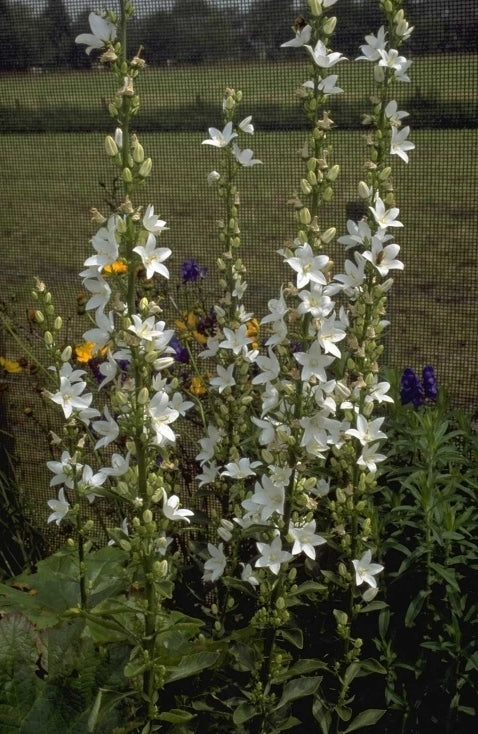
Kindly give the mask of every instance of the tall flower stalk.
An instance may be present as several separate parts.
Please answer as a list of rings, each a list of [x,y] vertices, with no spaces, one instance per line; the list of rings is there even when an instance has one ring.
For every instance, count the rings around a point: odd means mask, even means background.
[[[375,562],[373,496],[384,434],[380,412],[390,386],[378,378],[390,271],[403,268],[389,230],[402,226],[394,198],[390,157],[397,154],[405,163],[413,146],[400,122],[406,115],[388,95],[394,81],[407,81],[408,62],[398,51],[411,32],[398,0],[382,0],[386,24],[367,39],[360,59],[374,63],[374,109],[366,118],[368,158],[359,191],[367,213],[360,221],[347,223],[347,234],[337,239],[351,254],[339,275],[324,250],[336,239],[336,228],[323,221],[340,172],[329,143],[333,122],[327,111],[328,98],[341,92],[335,67],[347,59],[328,47],[337,19],[327,13],[337,0],[309,0],[309,19],[297,20],[294,38],[283,46],[304,47],[310,65],[299,92],[310,129],[302,154],[304,169],[295,203],[296,233],[277,250],[292,274],[261,320],[246,308],[246,269],[241,256],[239,174],[261,163],[241,141],[255,132],[250,116],[235,122],[242,94],[228,87],[224,96],[222,129],[211,128],[203,144],[217,150],[220,159],[208,178],[221,200],[218,265],[220,294],[210,316],[207,336],[198,333],[195,315],[178,307],[177,322],[202,390],[191,380],[187,397],[179,390],[176,338],[162,319],[170,248],[157,245],[167,226],[150,204],[145,208],[136,201],[153,167],[130,127],[140,107],[136,87],[143,64],[140,51],[130,61],[126,54],[126,28],[133,11],[129,0],[122,0],[120,16],[90,14],[91,34],[82,34],[76,41],[103,52],[99,60],[112,70],[118,89],[109,109],[117,130],[105,139],[105,150],[121,177],[122,191],[110,217],[92,209],[98,230],[91,240],[93,251],[81,272],[90,327],[83,335],[95,367],[94,375],[78,368],[73,346],[59,347],[62,324],[42,283],[36,285],[37,317],[52,359],[54,386],[44,394],[61,409],[65,423],[61,462],[50,462],[53,486],[61,485],[58,498],[49,501],[52,522],[75,517],[81,611],[85,619],[124,634],[132,649],[125,673],[140,692],[139,720],[146,734],[161,717],[160,692],[168,681],[199,672],[222,657],[230,686],[236,671],[247,672],[247,681],[237,684],[230,704],[233,725],[263,734],[290,728],[289,704],[303,697],[313,697],[312,713],[324,732],[351,729],[350,688],[360,671],[362,642],[355,630],[356,617],[374,598],[382,565]],[[124,550],[129,588],[135,589],[117,609],[90,607],[87,555],[94,529],[86,508],[105,497],[121,509],[121,524],[110,530],[111,541]],[[181,457],[174,447],[189,413],[203,429],[198,441],[196,506],[204,512],[206,529],[198,524],[191,546],[184,539],[194,512],[181,507]],[[182,556],[202,569],[202,612],[191,618],[169,609]],[[307,601],[324,608],[314,658],[300,659],[305,637],[295,608]],[[198,631],[205,622],[212,649],[204,654]],[[184,280],[197,277],[197,263],[183,265]],[[332,631],[334,639],[332,653],[327,640]]]

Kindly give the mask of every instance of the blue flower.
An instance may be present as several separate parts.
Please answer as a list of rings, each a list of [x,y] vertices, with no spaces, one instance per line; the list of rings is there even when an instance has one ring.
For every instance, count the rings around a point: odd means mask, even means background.
[[[434,372],[434,368],[430,365],[424,367],[422,374],[423,378],[422,380],[425,394],[425,397],[433,401],[437,400],[438,394],[438,389],[436,377]]]
[[[200,267],[196,259],[191,259],[183,262],[181,269],[181,275],[183,283],[192,282],[196,282],[200,279],[206,277],[207,273],[207,267]]]
[[[407,367],[402,374],[400,386],[400,396],[403,405],[412,403],[416,408],[424,403],[425,397],[424,389],[419,379],[412,368]]]

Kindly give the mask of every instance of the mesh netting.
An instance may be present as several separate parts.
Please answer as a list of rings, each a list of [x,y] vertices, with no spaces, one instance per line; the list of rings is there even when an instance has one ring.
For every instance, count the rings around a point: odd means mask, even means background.
[[[148,64],[138,87],[143,106],[135,127],[155,165],[144,203],[153,202],[170,227],[161,243],[173,250],[170,271],[178,279],[182,260],[191,256],[211,267],[219,250],[216,242],[218,205],[205,180],[214,163],[213,151],[201,145],[209,126],[221,124],[221,100],[226,85],[244,90],[243,115],[252,114],[257,131],[253,141],[255,155],[265,163],[252,169],[241,185],[241,220],[251,308],[260,310],[276,294],[284,276],[276,251],[295,231],[293,208],[286,206],[302,176],[301,152],[307,129],[294,91],[306,80],[306,59],[302,49],[280,49],[280,44],[291,38],[294,21],[306,4],[289,0],[139,0],[129,39],[132,53],[141,46]],[[27,313],[33,276],[40,275],[56,295],[57,304],[70,316],[69,335],[81,334],[86,326],[76,314],[76,297],[82,286],[78,278],[94,229],[88,213],[92,205],[106,212],[117,187],[103,150],[104,134],[115,128],[105,108],[116,90],[111,76],[73,40],[77,34],[87,32],[90,3],[85,0],[0,0],[0,41],[2,168],[4,185],[1,227],[4,254],[2,298],[5,311],[34,351],[40,348],[30,331]],[[415,149],[409,165],[396,163],[395,187],[405,229],[397,237],[407,269],[397,276],[390,304],[390,326],[385,363],[393,367],[434,365],[441,385],[447,388],[454,403],[475,411],[478,378],[477,219],[478,5],[474,0],[409,0],[407,12],[416,29],[405,53],[413,59],[410,84],[398,85],[396,93],[401,108],[409,111]],[[334,225],[343,234],[347,219],[356,212],[357,186],[366,152],[360,114],[369,111],[373,83],[370,64],[341,64],[339,84],[346,90],[329,107],[337,128],[331,137],[333,160],[341,165],[342,182],[333,201],[323,213],[322,228]],[[3,393],[3,410],[10,414],[6,430],[29,448],[21,457],[21,471],[27,485],[36,483],[49,447],[41,414],[33,405],[32,377],[6,377],[8,391]],[[339,0],[334,8],[338,21],[333,47],[354,59],[365,33],[376,32],[381,21],[377,0]],[[5,334],[0,354],[17,359],[22,348]],[[329,253],[339,266],[344,255],[337,245]],[[46,480],[43,500],[51,493]]]

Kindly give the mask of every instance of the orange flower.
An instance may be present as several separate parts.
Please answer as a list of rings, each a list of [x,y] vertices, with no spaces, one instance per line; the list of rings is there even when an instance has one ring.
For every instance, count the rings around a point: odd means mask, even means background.
[[[88,363],[93,357],[93,353],[95,346],[96,346],[94,342],[85,342],[75,346],[75,356],[76,360],[80,363]],[[98,355],[102,356],[106,354],[107,350],[104,346],[103,348],[99,350]]]
[[[259,333],[260,327],[259,320],[254,317],[246,323],[246,332],[248,337],[254,339],[250,346],[254,349],[257,349],[259,345],[256,339]]]
[[[199,317],[194,311],[192,311],[182,313],[183,319],[179,319],[175,321],[176,328],[182,332],[187,332],[199,343],[204,345],[207,341],[207,337],[198,331],[197,328]]]
[[[113,274],[122,274],[128,271],[128,267],[125,261],[121,259],[119,259],[109,265],[106,265],[103,269],[102,273],[106,275]]]

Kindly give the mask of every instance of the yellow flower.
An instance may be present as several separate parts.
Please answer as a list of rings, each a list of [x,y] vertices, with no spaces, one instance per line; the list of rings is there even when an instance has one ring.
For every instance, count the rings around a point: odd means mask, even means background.
[[[246,333],[248,337],[254,339],[250,346],[254,349],[257,349],[259,345],[256,339],[259,333],[260,327],[259,320],[254,317],[246,323]]]
[[[175,321],[175,325],[178,330],[189,333],[198,343],[203,344],[207,343],[207,337],[198,331],[197,327],[199,319],[198,315],[193,311],[189,311],[187,312],[183,312],[182,316],[183,316],[182,320],[179,319]]]
[[[112,274],[122,274],[127,272],[128,268],[127,264],[121,259],[119,259],[109,265],[104,266],[102,273],[107,275]]]
[[[93,353],[95,346],[95,342],[85,342],[75,346],[75,357],[78,363],[88,363],[93,357]],[[98,351],[98,356],[104,356],[108,350],[104,347]]]
[[[194,394],[199,396],[203,395],[207,393],[207,386],[205,382],[203,377],[199,376],[192,377],[190,388],[190,392]]]
[[[3,357],[0,357],[0,366],[3,367],[4,371],[10,374],[14,374],[22,371],[22,368],[19,362]]]

